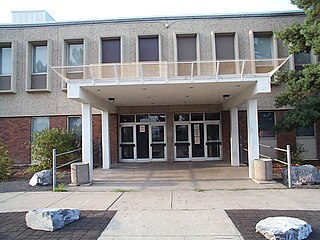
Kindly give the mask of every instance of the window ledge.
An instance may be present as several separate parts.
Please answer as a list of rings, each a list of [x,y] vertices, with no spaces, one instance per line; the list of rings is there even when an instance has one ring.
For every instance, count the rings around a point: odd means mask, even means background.
[[[50,93],[52,91],[49,89],[27,89],[26,92],[30,93],[45,92],[46,92]]]
[[[16,91],[9,89],[11,90],[0,90],[0,94],[4,93],[3,94],[9,93],[12,94],[16,94]]]

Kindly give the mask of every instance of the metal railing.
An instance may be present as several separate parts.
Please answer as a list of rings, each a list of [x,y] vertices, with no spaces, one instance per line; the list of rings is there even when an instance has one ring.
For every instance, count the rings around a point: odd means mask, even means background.
[[[57,157],[63,156],[81,151],[82,149],[83,148],[78,148],[76,149],[61,153],[57,153],[56,149],[53,149],[52,152],[52,190],[54,191],[56,190],[56,186],[57,180],[56,182],[57,169],[61,168],[76,162],[81,162],[79,161],[83,158],[82,157],[75,159],[61,165],[57,166]],[[93,156],[94,158],[95,154],[98,154],[98,159],[101,160],[101,141],[102,140],[98,139],[97,143],[92,146],[93,148],[97,147],[97,151],[93,151]]]
[[[226,76],[230,77],[231,76],[242,79],[246,76],[263,74],[267,74],[271,77],[275,72],[285,64],[286,64],[291,57],[291,54],[288,58],[274,59],[242,60],[230,60],[208,61],[173,62],[145,62],[123,63],[101,64],[95,64],[79,66],[62,66],[56,67],[50,66],[51,69],[61,77],[64,81],[75,80],[116,80],[118,81],[132,79],[167,79],[178,78],[189,79],[205,77],[206,78],[212,78],[217,80]]]
[[[286,149],[284,149],[276,147],[268,146],[270,145],[259,144],[259,146],[267,148],[276,150],[277,151],[285,152],[286,154],[287,162],[274,158],[261,154],[260,155],[260,156],[272,159],[274,161],[278,162],[282,164],[287,165],[288,179],[288,187],[291,188],[292,188],[291,171],[292,167],[291,160],[291,149],[290,145],[286,145]]]
[[[61,156],[65,156],[65,155],[77,152],[82,150],[82,148],[80,148],[66,152],[57,154],[56,149],[53,149],[52,152],[52,165],[53,163],[52,172],[52,190],[55,191],[56,189],[56,173],[57,169],[58,169],[71,164],[75,162],[79,162],[82,158],[82,157],[76,159],[60,165],[58,167],[57,164],[57,157]]]

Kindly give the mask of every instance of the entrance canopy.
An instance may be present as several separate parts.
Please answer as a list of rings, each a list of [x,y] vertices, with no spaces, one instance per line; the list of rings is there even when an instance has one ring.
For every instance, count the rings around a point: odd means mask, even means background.
[[[179,105],[202,104],[222,104],[225,110],[241,105],[248,99],[259,93],[267,93],[271,92],[271,80],[274,73],[288,61],[289,57],[285,59],[245,60],[206,61],[188,62],[146,62],[130,63],[96,64],[81,66],[71,66],[51,67],[51,69],[61,77],[68,85],[68,97],[83,103],[89,103],[93,106],[99,109],[111,112],[116,112],[116,107],[123,106]]]

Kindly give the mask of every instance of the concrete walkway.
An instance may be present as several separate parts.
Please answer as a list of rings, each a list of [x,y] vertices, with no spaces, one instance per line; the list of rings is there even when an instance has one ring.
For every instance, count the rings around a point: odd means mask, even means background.
[[[221,168],[217,170],[213,168],[209,171],[208,167],[188,169],[179,167],[178,169],[158,169],[153,171],[135,170],[131,169],[131,174],[126,170],[120,168],[108,171],[99,170],[95,171],[96,183],[90,186],[72,188],[68,186],[68,192],[13,192],[0,194],[0,212],[6,212],[27,211],[34,208],[45,207],[65,207],[77,208],[81,210],[117,210],[116,214],[108,226],[102,233],[99,239],[238,239],[243,239],[241,235],[224,210],[241,209],[305,210],[320,210],[320,189],[288,189],[279,183],[260,185],[250,180],[245,175],[247,168],[229,168],[225,171]],[[233,173],[234,169],[239,170]]]

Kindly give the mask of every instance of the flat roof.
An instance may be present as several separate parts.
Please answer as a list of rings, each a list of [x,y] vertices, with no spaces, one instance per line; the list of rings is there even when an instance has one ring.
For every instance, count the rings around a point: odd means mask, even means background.
[[[212,19],[235,18],[272,17],[295,16],[305,15],[304,11],[300,10],[292,10],[288,11],[263,12],[251,13],[229,13],[223,14],[201,15],[193,15],[171,16],[147,17],[124,18],[112,19],[85,20],[73,21],[62,21],[38,23],[10,23],[0,24],[0,28],[18,28],[35,27],[54,26],[77,25],[90,24],[113,23],[120,23],[143,22],[168,21],[176,20],[174,21],[183,20],[193,20]]]

